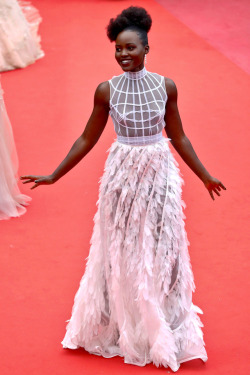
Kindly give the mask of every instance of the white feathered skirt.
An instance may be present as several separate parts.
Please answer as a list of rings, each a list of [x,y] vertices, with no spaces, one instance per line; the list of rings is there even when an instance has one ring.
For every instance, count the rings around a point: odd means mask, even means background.
[[[207,355],[203,343],[202,324],[197,314],[203,312],[192,304],[192,292],[194,288],[193,276],[187,247],[188,243],[184,226],[184,215],[182,210],[181,189],[182,180],[176,163],[169,149],[168,140],[163,139],[156,144],[144,146],[129,146],[114,142],[110,150],[101,182],[97,212],[94,219],[95,223],[86,270],[75,298],[72,314],[63,343],[64,348],[75,349],[82,346],[88,352],[106,357],[123,356],[126,363],[143,366],[152,361],[156,366],[163,365],[177,371],[181,362],[197,358],[207,361]]]

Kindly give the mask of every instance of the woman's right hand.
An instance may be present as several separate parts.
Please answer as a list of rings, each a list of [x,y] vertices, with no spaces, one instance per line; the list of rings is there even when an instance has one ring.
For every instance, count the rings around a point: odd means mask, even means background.
[[[41,185],[49,185],[55,183],[53,182],[57,182],[53,179],[52,175],[44,176],[26,175],[28,176],[21,176],[20,179],[21,179],[23,184],[32,183],[34,182],[35,184],[30,188],[32,189],[36,188]]]

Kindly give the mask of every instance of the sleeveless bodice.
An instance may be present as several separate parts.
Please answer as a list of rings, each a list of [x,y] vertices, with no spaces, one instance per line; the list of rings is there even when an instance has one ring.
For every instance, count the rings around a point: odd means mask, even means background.
[[[158,142],[162,137],[162,131],[165,125],[164,119],[167,96],[164,77],[157,74],[149,72],[144,68],[137,72],[124,72],[122,75],[113,77],[109,82],[110,86],[110,115],[113,121],[116,134],[119,142],[130,145],[143,145]]]

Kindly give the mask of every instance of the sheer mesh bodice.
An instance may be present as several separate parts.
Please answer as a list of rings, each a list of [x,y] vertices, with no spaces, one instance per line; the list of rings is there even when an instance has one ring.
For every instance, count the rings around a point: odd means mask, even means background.
[[[130,145],[141,145],[154,143],[159,141],[162,137],[162,131],[165,125],[164,117],[165,113],[165,107],[167,100],[167,95],[165,85],[164,77],[157,74],[149,72],[144,68],[137,72],[124,72],[122,75],[113,77],[109,82],[110,86],[110,114],[113,121],[118,142]]]

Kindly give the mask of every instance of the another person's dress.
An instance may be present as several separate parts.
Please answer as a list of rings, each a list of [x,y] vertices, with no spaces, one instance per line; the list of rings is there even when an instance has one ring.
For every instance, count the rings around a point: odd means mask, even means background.
[[[5,71],[19,68],[23,68],[30,64],[34,63],[38,59],[44,56],[44,54],[40,46],[40,38],[38,34],[38,28],[41,21],[41,18],[36,8],[32,6],[29,1],[5,0],[0,0],[0,71]]]
[[[13,135],[12,129],[6,110],[3,98],[3,92],[0,84],[0,220],[4,219],[8,219],[11,217],[17,217],[25,213],[26,209],[25,207],[31,199],[27,195],[21,194],[17,184],[17,180],[18,160]]]
[[[144,69],[138,72],[127,72],[110,80],[110,114],[113,120],[117,137],[110,150],[100,188],[98,210],[94,218],[95,223],[86,270],[75,298],[72,314],[63,343],[64,348],[74,349],[81,347],[91,353],[106,357],[123,356],[125,362],[141,366],[151,362],[157,365],[170,366],[173,371],[177,371],[181,363],[198,357],[206,362],[207,356],[203,341],[202,324],[197,314],[202,312],[198,307],[192,304],[192,294],[194,285],[188,250],[188,242],[184,226],[184,215],[182,210],[181,187],[182,182],[177,165],[170,151],[168,144],[169,140],[163,137],[165,107],[167,99],[164,77],[148,72]]]

